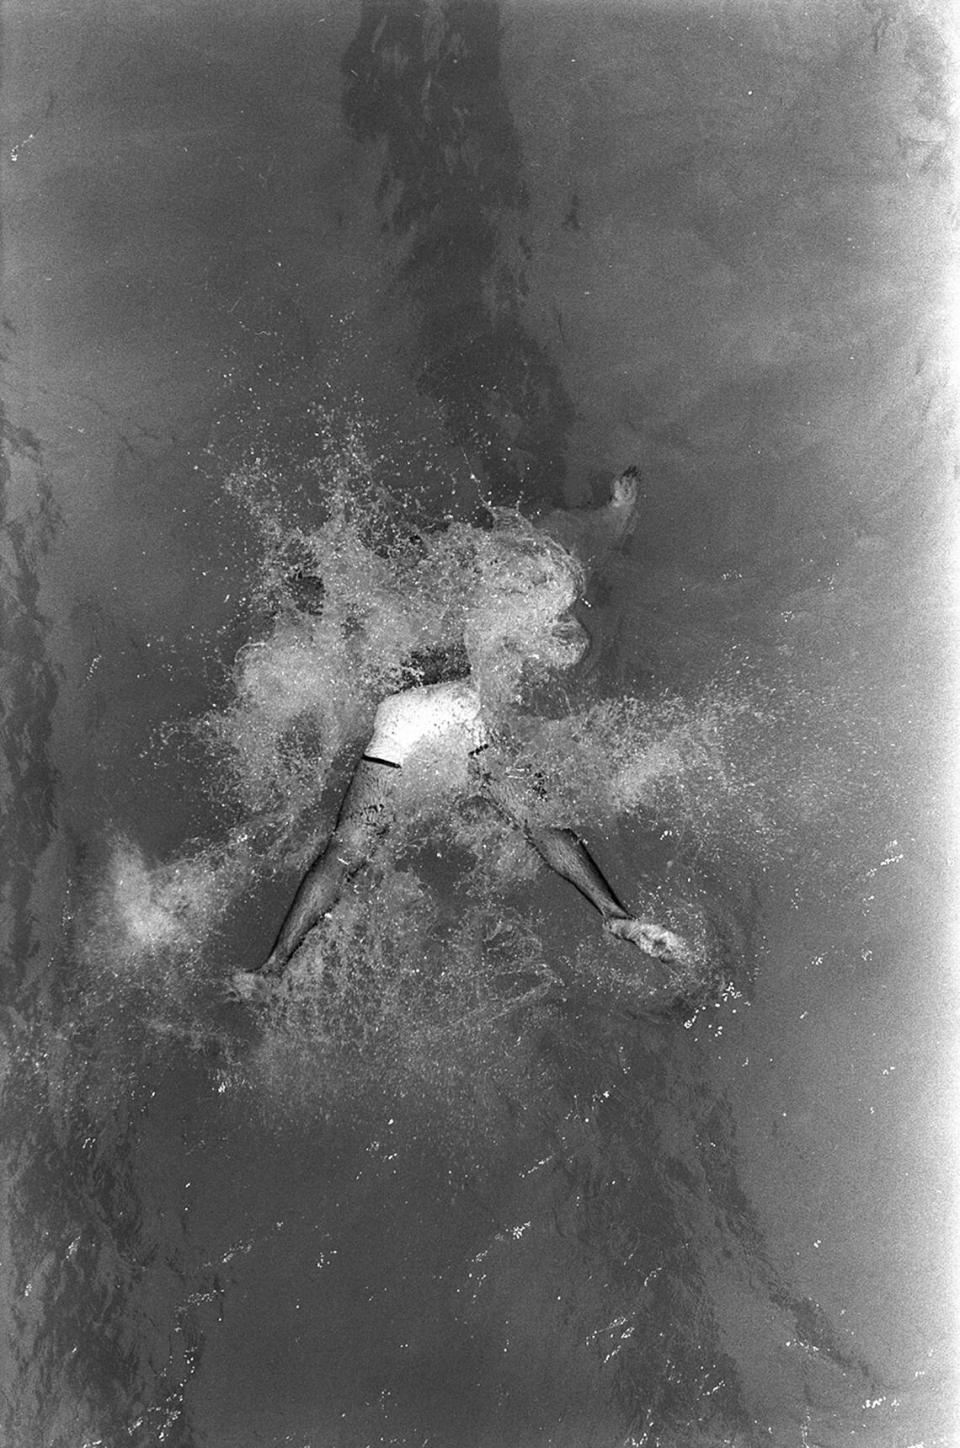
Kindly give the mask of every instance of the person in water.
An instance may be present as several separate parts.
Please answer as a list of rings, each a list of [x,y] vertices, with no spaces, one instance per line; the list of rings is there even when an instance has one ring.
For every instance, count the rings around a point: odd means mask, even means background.
[[[584,590],[584,566],[551,534],[574,531],[589,564],[618,542],[631,527],[637,498],[638,471],[631,467],[613,482],[609,501],[598,509],[582,510],[578,526],[575,513],[551,513],[540,523],[541,531],[492,530],[477,547],[462,637],[469,672],[462,676],[408,688],[384,699],[377,710],[372,735],[350,781],[330,838],[303,878],[267,959],[257,970],[236,972],[231,978],[233,994],[245,1001],[265,1001],[312,928],[335,908],[347,882],[370,861],[395,816],[398,779],[419,753],[426,750],[467,759],[477,792],[520,831],[546,864],[587,899],[599,916],[603,930],[669,967],[690,962],[688,944],[670,929],[630,913],[605,878],[583,842],[569,827],[534,822],[530,800],[496,766],[496,745],[487,721],[520,697],[523,672],[531,665],[562,670],[581,662],[589,647],[589,636],[570,611]]]

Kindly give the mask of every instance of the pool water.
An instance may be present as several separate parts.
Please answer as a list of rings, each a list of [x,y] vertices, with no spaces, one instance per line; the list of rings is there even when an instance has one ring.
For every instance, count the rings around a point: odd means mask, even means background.
[[[368,1448],[944,1446],[955,1441],[954,1105],[954,667],[953,34],[948,5],[555,3],[525,0],[84,3],[43,4],[9,6],[5,34],[4,934],[0,1418],[10,1448]],[[631,905],[704,926],[709,965],[678,1001],[503,824],[425,778],[409,784],[403,825],[302,954],[279,1005],[259,1016],[226,997],[225,980],[265,958],[299,876],[325,837],[376,705],[419,628],[444,645],[458,594],[458,548],[494,507],[533,515],[602,503],[614,475],[635,462],[643,475],[636,527],[593,578],[581,614],[593,646],[580,672],[546,682],[520,721],[516,765],[537,776]],[[313,616],[283,598],[291,558],[323,573],[323,611]]]

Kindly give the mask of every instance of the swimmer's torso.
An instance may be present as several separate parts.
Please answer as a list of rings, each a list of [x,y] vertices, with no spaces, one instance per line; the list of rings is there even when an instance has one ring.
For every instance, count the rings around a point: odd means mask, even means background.
[[[487,734],[482,721],[480,699],[469,679],[458,680],[411,689],[389,696],[380,704],[375,717],[373,734],[365,750],[366,758],[402,767],[417,753],[439,749],[453,757],[464,759],[487,743]]]
[[[570,612],[580,593],[584,574],[573,556],[548,537],[518,530],[514,533],[484,535],[475,546],[476,579],[471,587],[463,633],[462,659],[473,671],[472,676],[445,679],[396,692],[380,703],[365,754],[368,759],[402,768],[417,756],[464,761],[488,743],[490,736],[481,716],[481,695],[513,695],[526,663],[548,670],[567,669],[581,661],[589,645],[589,637]]]

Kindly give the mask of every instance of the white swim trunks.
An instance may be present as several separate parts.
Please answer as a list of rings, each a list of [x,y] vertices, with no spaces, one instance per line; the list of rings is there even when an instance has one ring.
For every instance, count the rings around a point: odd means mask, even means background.
[[[479,697],[469,681],[464,679],[411,689],[388,697],[380,704],[375,717],[373,734],[365,752],[366,758],[401,767],[417,749],[441,747],[452,756],[464,758],[487,743],[487,736],[481,718]]]

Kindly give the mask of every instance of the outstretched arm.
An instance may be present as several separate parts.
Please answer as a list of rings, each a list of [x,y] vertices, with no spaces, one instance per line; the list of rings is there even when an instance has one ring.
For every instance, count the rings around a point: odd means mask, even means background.
[[[612,480],[608,499],[599,506],[553,509],[537,520],[536,525],[574,553],[589,572],[602,571],[605,564],[636,527],[640,476],[636,466],[630,466]]]

